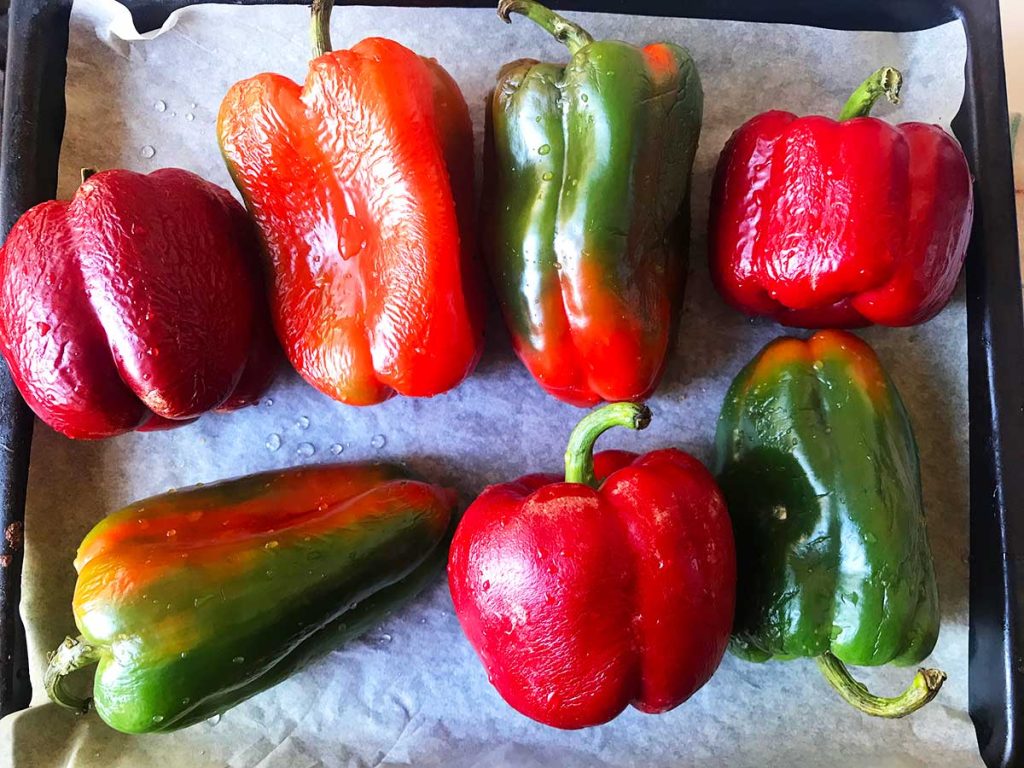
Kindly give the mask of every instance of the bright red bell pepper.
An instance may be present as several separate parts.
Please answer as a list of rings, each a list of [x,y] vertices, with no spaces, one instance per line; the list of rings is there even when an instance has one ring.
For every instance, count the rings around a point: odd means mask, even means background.
[[[853,327],[874,323],[891,326],[915,325],[936,315],[950,299],[964,261],[973,217],[972,178],[958,142],[939,126],[913,122],[896,125],[865,116],[882,93],[896,104],[902,79],[899,72],[886,66],[871,76],[849,99],[838,121],[822,116],[801,117],[776,110],[753,117],[733,134],[720,156],[712,195],[709,256],[712,278],[726,301],[747,314],[771,316],[785,325],[808,327]]]
[[[264,73],[235,84],[223,99],[217,133],[227,165],[263,235],[271,281],[271,305],[275,327],[291,363],[308,382],[336,400],[359,405],[378,403],[394,395],[431,396],[455,387],[474,369],[482,348],[482,270],[476,259],[473,231],[473,138],[468,108],[456,83],[441,66],[388,39],[369,38],[350,49],[330,52],[329,27],[330,1],[316,0],[313,13],[317,55],[302,86],[283,76]]]
[[[23,398],[43,421],[71,438],[103,438],[138,429],[161,429],[187,422],[211,409],[231,410],[254,402],[268,386],[280,360],[263,294],[258,236],[243,207],[226,191],[182,169],[162,169],[147,175],[112,169],[86,177],[70,201],[48,201],[29,210],[17,221],[0,253],[0,348]]]
[[[723,498],[712,475],[697,459],[677,449],[658,450],[639,457],[623,450],[592,455],[594,440],[613,425],[643,429],[651,417],[647,407],[617,402],[585,416],[569,439],[565,476],[535,475],[487,488],[468,509],[455,534],[449,558],[449,583],[458,619],[498,692],[514,709],[544,724],[569,729],[597,725],[615,718],[629,703],[646,713],[666,712],[686,700],[713,675],[726,649],[734,613],[736,568],[732,529]]]

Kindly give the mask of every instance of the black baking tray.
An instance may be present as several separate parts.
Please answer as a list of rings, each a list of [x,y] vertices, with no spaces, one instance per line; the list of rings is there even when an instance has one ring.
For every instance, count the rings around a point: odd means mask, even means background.
[[[976,181],[976,214],[966,269],[969,348],[970,468],[970,567],[969,704],[981,754],[988,766],[1024,766],[1024,532],[1024,472],[1015,469],[1024,455],[1024,330],[1015,205],[998,0],[569,0],[552,4],[560,9],[798,24],[849,30],[912,31],[959,19],[965,26],[968,43],[965,97],[952,126],[966,153]],[[64,91],[70,0],[11,0],[0,172],[0,215],[4,236],[24,210],[55,195],[58,159],[65,116]],[[0,716],[28,706],[30,692],[23,631],[18,613],[22,557],[21,536],[33,420],[4,368],[0,366],[0,559]],[[197,0],[127,0],[139,30],[158,28],[172,11]],[[489,0],[438,3],[364,0],[360,5],[494,7]],[[233,4],[270,4],[265,0],[225,0]]]

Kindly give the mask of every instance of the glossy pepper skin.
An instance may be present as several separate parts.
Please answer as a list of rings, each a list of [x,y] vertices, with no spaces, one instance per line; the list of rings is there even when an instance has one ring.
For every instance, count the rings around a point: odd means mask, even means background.
[[[895,125],[865,115],[882,92],[896,102],[901,80],[898,71],[883,67],[853,94],[838,122],[823,116],[798,117],[790,112],[770,111],[752,118],[733,134],[720,156],[712,195],[709,250],[711,273],[719,292],[733,306],[750,315],[767,315],[786,325],[806,327],[853,327],[873,324],[904,326],[925,322],[940,311],[952,295],[965,258],[973,217],[972,180],[964,154],[955,139],[938,126],[912,122]]]
[[[738,595],[733,646],[738,655],[753,661],[815,656],[829,679],[850,702],[872,715],[902,717],[933,698],[946,675],[935,670],[922,670],[907,693],[895,701],[871,697],[850,678],[843,665],[916,664],[931,652],[939,631],[938,597],[922,507],[918,452],[909,418],[899,395],[872,349],[864,341],[844,331],[823,331],[806,340],[786,337],[770,342],[736,378],[726,396],[717,431],[718,476],[734,523],[739,567]]]
[[[70,201],[48,201],[29,210],[14,225],[0,253],[0,350],[24,399],[42,421],[71,438],[107,438],[136,429],[163,428],[191,420],[211,409],[233,410],[256,401],[269,384],[280,360],[264,299],[258,238],[242,206],[226,191],[189,172],[171,168],[144,175],[123,170],[83,173],[84,181]]]
[[[607,400],[641,400],[656,389],[672,341],[682,301],[688,243],[690,174],[702,121],[703,97],[699,74],[688,51],[672,43],[656,43],[641,48],[615,40],[594,41],[588,33],[531,0],[503,0],[498,14],[508,22],[512,12],[525,14],[567,45],[572,55],[568,65],[522,60],[505,65],[490,99],[485,170],[485,248],[490,272],[517,354],[542,387],[557,398],[581,407]]]
[[[102,520],[82,541],[75,563],[79,575],[72,606],[81,637],[67,640],[52,658],[45,682],[54,701],[82,710],[87,704],[64,691],[62,677],[77,668],[98,662],[93,699],[98,714],[111,728],[130,733],[169,731],[202,721],[281,681],[306,660],[370,629],[401,601],[413,595],[443,567],[454,501],[453,492],[411,479],[399,466],[354,464],[277,471],[167,494],[138,502]]]
[[[651,416],[645,407],[620,402],[586,416],[570,439],[565,476],[535,475],[487,488],[466,512],[455,534],[447,568],[456,615],[498,692],[516,711],[547,725],[567,729],[598,725],[614,718],[629,704],[646,713],[661,713],[678,706],[702,686],[716,670],[727,648],[735,598],[735,555],[729,517],[714,478],[696,458],[672,448],[639,456],[619,450],[591,456],[595,438],[613,425],[643,428]]]
[[[454,387],[472,371],[482,350],[481,270],[474,251],[472,130],[468,110],[458,86],[441,66],[390,40],[370,37],[347,50],[329,52],[328,26],[331,2],[314,2],[314,26],[320,42],[303,86],[277,74],[261,74],[233,85],[222,102],[218,123],[219,144],[230,171],[262,233],[271,279],[271,304],[276,331],[294,368],[317,389],[342,402],[360,405],[376,404],[396,394],[429,397]]]

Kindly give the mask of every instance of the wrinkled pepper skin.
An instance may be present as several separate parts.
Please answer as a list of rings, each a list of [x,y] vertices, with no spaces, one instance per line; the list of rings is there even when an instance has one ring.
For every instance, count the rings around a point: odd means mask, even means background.
[[[823,331],[806,340],[784,337],[771,342],[743,369],[728,391],[717,429],[718,476],[733,521],[740,569],[733,649],[748,660],[763,661],[772,658],[818,657],[829,651],[842,662],[855,665],[916,664],[931,652],[940,629],[937,590],[922,507],[918,452],[910,422],[899,395],[874,352],[864,341],[844,331]]]
[[[629,704],[646,713],[661,713],[680,705],[702,686],[716,670],[727,648],[735,598],[735,556],[729,516],[713,476],[699,461],[680,450],[663,449],[640,456],[620,450],[594,456],[594,471],[566,475],[534,475],[487,488],[467,510],[456,532],[448,563],[449,582],[457,617],[499,694],[518,712],[547,725],[568,730],[597,725],[613,719]],[[615,404],[605,408],[631,407],[627,419],[642,411],[632,404]]]
[[[786,325],[804,327],[854,327],[872,324],[906,326],[924,322],[939,312],[951,298],[965,257],[973,218],[972,178],[964,154],[956,140],[939,126],[913,122],[895,125],[867,116],[838,121],[822,116],[798,117],[790,112],[772,111],[753,117],[733,134],[720,156],[712,195],[709,251],[711,274],[720,293],[732,306],[747,314],[769,316]]]
[[[426,398],[453,388],[473,370],[481,352],[483,324],[482,275],[474,244],[472,129],[467,106],[457,84],[441,66],[390,40],[370,37],[348,50],[327,52],[313,60],[303,86],[277,74],[261,74],[233,85],[222,103],[218,123],[219,144],[230,171],[262,233],[271,279],[271,305],[276,331],[294,368],[314,387],[345,404],[376,404],[396,394]]]
[[[280,357],[265,302],[257,235],[243,208],[228,192],[182,169],[164,169],[145,175],[123,170],[106,170],[87,177],[70,201],[48,201],[32,208],[17,221],[0,253],[0,350],[23,397],[40,419],[68,437],[87,439],[110,437],[137,429],[164,428],[187,422],[212,409],[232,410],[255,402],[273,379]]]
[[[591,41],[589,34],[531,2],[503,2],[498,13],[524,12],[568,45],[573,57],[567,65],[522,60],[505,65],[490,99],[485,172],[485,249],[491,275],[516,352],[540,385],[553,396],[580,407],[606,400],[641,400],[656,389],[672,342],[683,295],[688,244],[690,174],[702,121],[703,97],[699,75],[689,52],[667,42],[640,47],[614,40]]]
[[[387,465],[338,465],[272,472],[168,494],[137,502],[101,521],[82,541],[75,564],[79,574],[73,601],[75,620],[82,637],[67,642],[81,657],[71,668],[98,661],[94,690],[94,705],[101,718],[116,730],[133,733],[173,730],[204,720],[275,684],[312,656],[337,646],[378,623],[399,601],[414,594],[443,568],[454,503],[454,493],[410,478],[401,468]],[[50,665],[60,664],[63,646]]]

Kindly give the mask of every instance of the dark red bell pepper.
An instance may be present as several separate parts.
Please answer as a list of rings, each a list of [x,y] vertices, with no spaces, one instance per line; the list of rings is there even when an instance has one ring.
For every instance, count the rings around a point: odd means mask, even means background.
[[[537,474],[487,488],[467,511],[456,532],[449,559],[449,582],[458,619],[499,693],[516,710],[544,724],[569,729],[601,724],[617,716],[629,703],[647,713],[665,712],[685,701],[713,675],[726,650],[735,604],[736,564],[731,524],[715,479],[697,459],[675,448],[639,456],[621,450],[592,455],[596,437],[614,425],[642,429],[649,423],[649,409],[630,403],[615,403],[591,413],[581,421],[568,442],[565,477]]]
[[[258,237],[242,206],[226,191],[182,169],[162,169],[147,175],[112,169],[86,177],[70,201],[49,201],[32,208],[17,221],[0,253],[0,349],[26,402],[44,422],[71,438],[103,438],[138,429],[159,429],[189,421],[211,409],[234,409],[254,402],[269,384],[280,359],[263,293]]]
[[[806,327],[854,327],[872,323],[903,327],[928,320],[946,305],[954,289],[965,257],[973,216],[972,178],[958,142],[939,126],[913,122],[895,125],[866,116],[881,94],[897,103],[902,78],[898,71],[886,66],[871,76],[850,98],[837,121],[821,116],[799,117],[789,112],[771,111],[752,118],[734,133],[721,154],[714,184],[709,231],[711,274],[720,292],[731,305],[748,314],[770,316],[787,325]]]

